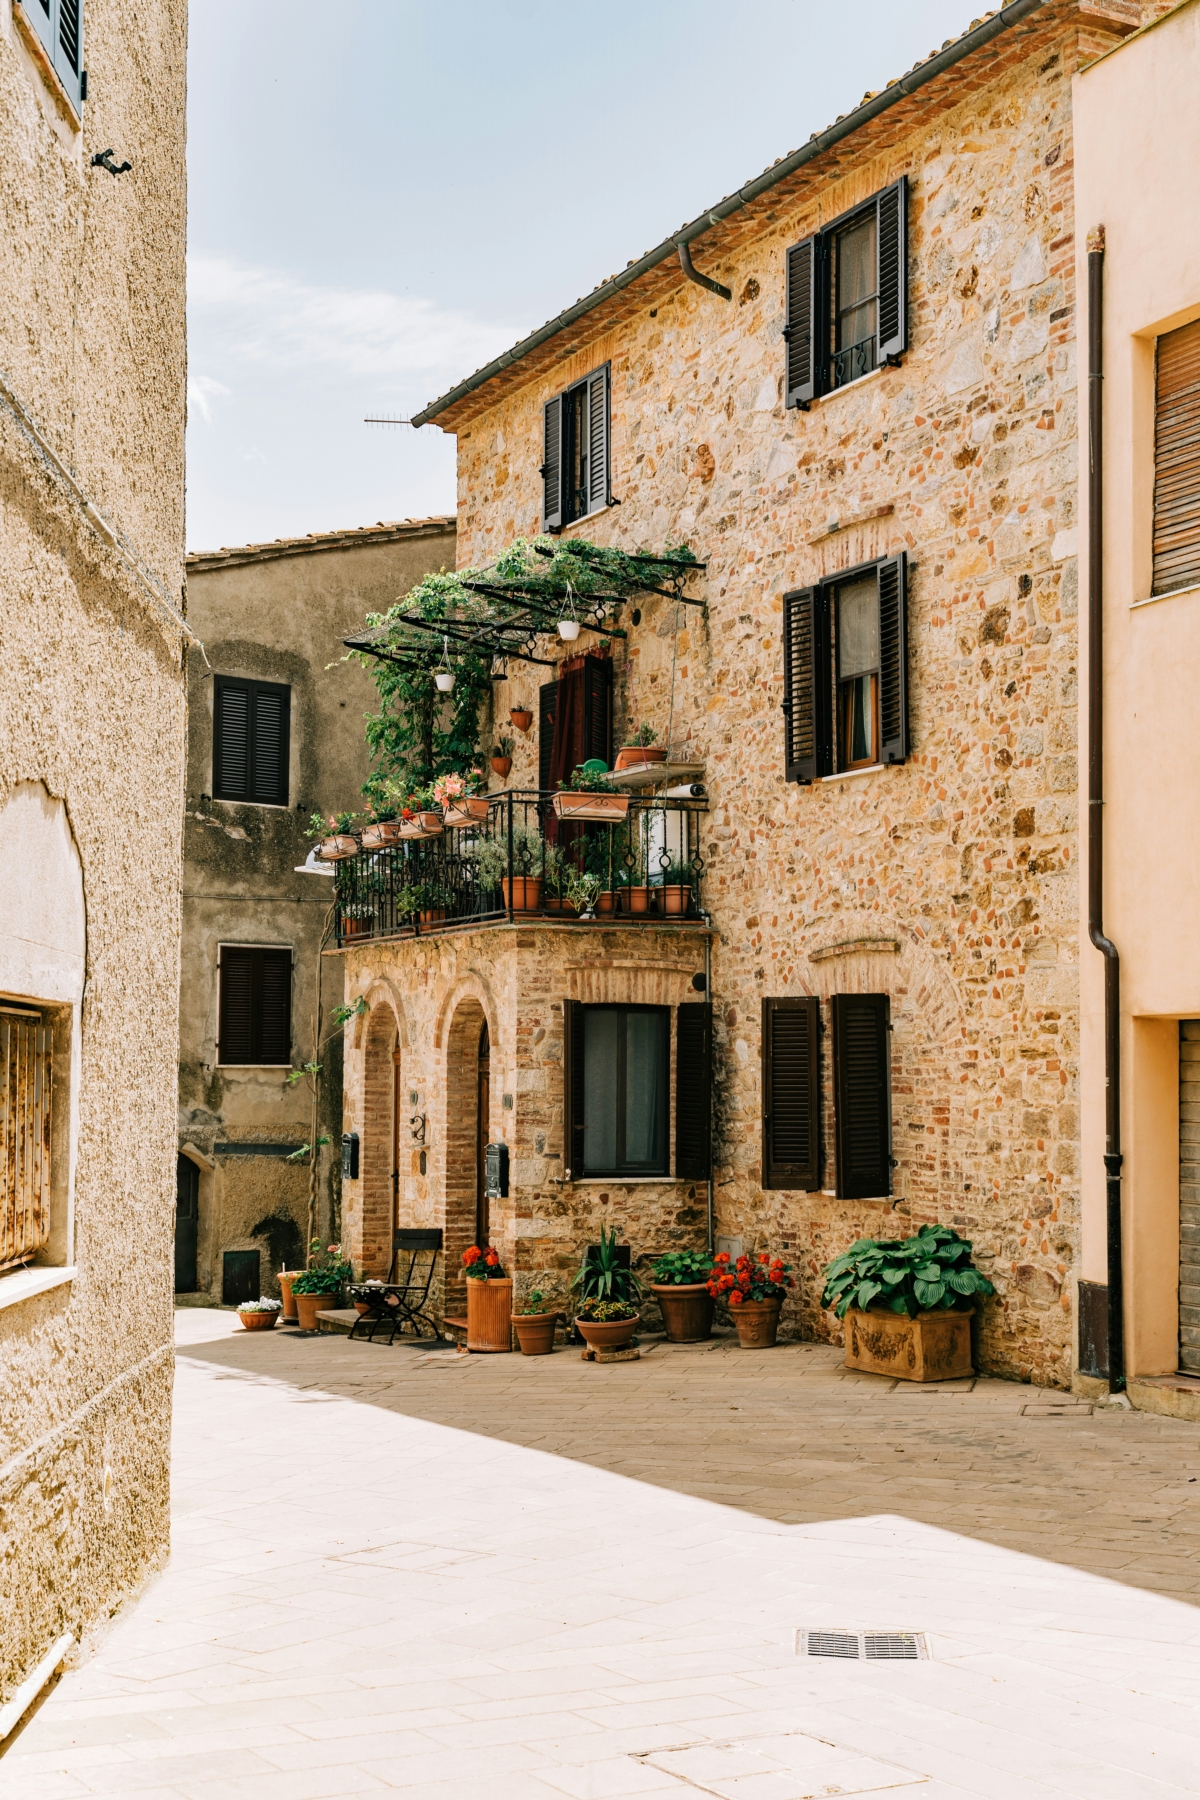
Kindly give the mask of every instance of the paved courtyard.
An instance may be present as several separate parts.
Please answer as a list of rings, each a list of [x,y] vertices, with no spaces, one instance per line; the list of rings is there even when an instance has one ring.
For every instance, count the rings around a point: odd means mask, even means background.
[[[564,1349],[549,1359],[477,1358],[281,1333],[246,1335],[229,1313],[180,1311],[173,1559],[82,1666],[67,1673],[0,1759],[0,1795],[42,1800],[94,1795],[201,1800],[307,1800],[405,1791],[435,1800],[587,1800],[610,1796],[790,1800],[832,1795],[919,1800],[1165,1800],[1200,1792],[1200,1425],[1088,1406],[1028,1387],[984,1380],[931,1390],[846,1373],[822,1346],[653,1348],[639,1363],[595,1368]],[[798,1654],[798,1632],[823,1629],[925,1633],[927,1661],[851,1661]]]

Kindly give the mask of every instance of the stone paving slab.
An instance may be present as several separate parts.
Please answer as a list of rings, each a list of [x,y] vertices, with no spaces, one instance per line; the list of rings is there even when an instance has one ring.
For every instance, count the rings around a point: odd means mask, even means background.
[[[795,1800],[838,1794],[865,1800],[1167,1800],[1200,1793],[1200,1426],[984,1379],[934,1389],[838,1371],[838,1353],[817,1345],[744,1353],[727,1341],[687,1348],[644,1343],[639,1363],[593,1367],[574,1354],[478,1358],[291,1333],[243,1334],[223,1311],[180,1309],[172,1564],[80,1667],[68,1672],[0,1757],[0,1797],[146,1796],[150,1800],[328,1800],[400,1792],[441,1800],[604,1800],[629,1795]],[[930,1661],[865,1665],[796,1655],[800,1628],[921,1630],[931,1645]]]

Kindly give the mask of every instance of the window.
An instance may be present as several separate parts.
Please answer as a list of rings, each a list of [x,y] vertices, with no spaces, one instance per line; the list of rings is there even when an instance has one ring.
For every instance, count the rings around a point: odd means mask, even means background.
[[[784,595],[785,778],[804,784],[831,775],[881,763],[901,763],[908,754],[907,613],[907,566],[904,552],[818,585]]]
[[[544,405],[543,448],[543,529],[550,532],[609,505],[609,365],[605,365]]]
[[[50,1216],[52,1069],[52,1026],[39,1010],[0,1002],[0,1272],[28,1262],[50,1239]]]
[[[816,398],[865,375],[884,363],[895,362],[907,347],[906,244],[907,181],[905,177],[786,252],[787,405],[805,408]]]
[[[762,1007],[762,1123],[763,1135],[761,1184],[764,1189],[814,1190],[820,1187],[822,1170],[820,1115],[819,1001],[814,997],[763,998]]]
[[[25,18],[33,28],[45,51],[48,60],[76,110],[81,108],[86,82],[82,67],[82,0],[22,0]]]
[[[851,1199],[887,1197],[892,1192],[889,996],[880,994],[838,994],[831,998],[837,1176],[837,1197]]]
[[[568,1177],[668,1174],[669,1007],[594,1005],[565,1002],[566,1034],[565,1083],[567,1106],[564,1158]]]
[[[289,1065],[291,1061],[290,1024],[292,957],[291,949],[222,945],[219,954],[219,1062],[223,1065]]]
[[[1157,339],[1153,545],[1153,594],[1168,593],[1200,582],[1200,319]]]
[[[214,685],[213,797],[267,805],[287,806],[290,714],[290,688],[284,685],[216,675]]]

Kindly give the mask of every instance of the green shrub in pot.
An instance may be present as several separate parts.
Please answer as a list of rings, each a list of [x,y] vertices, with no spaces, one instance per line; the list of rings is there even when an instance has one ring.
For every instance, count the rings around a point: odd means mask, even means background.
[[[852,1306],[865,1311],[873,1305],[915,1318],[920,1312],[967,1307],[976,1297],[995,1294],[994,1285],[971,1264],[972,1245],[947,1226],[923,1225],[913,1237],[889,1240],[860,1239],[826,1267],[822,1306],[833,1309],[840,1320]]]

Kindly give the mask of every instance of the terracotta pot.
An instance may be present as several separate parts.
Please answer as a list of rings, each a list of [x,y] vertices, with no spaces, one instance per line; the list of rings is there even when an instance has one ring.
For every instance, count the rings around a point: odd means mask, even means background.
[[[402,821],[400,828],[400,837],[407,840],[422,839],[428,836],[437,834],[427,832],[421,821],[420,815],[410,820]]]
[[[549,1355],[554,1349],[555,1330],[558,1318],[557,1311],[537,1314],[513,1314],[512,1323],[517,1335],[522,1355]]]
[[[565,791],[561,791],[554,796],[553,805],[557,818],[573,821],[595,821],[612,823],[623,820],[628,813],[629,799],[627,795]]]
[[[629,886],[623,893],[625,909],[631,914],[644,914],[649,912],[649,901],[651,890],[648,886]]]
[[[631,768],[647,767],[654,764],[663,763],[667,760],[667,749],[661,746],[623,746],[619,749],[615,764],[615,770],[620,771]]]
[[[737,1331],[740,1347],[747,1348],[775,1347],[782,1300],[747,1301],[729,1305],[729,1312]]]
[[[489,802],[485,796],[464,796],[447,803],[444,811],[443,822],[447,828],[460,828],[481,822],[486,823],[489,816]]]
[[[512,1279],[507,1278],[498,1280],[467,1279],[467,1347],[469,1351],[484,1353],[506,1353],[511,1351]]]
[[[423,829],[427,834],[437,835],[443,831],[443,821],[442,814],[438,811],[430,809],[425,809],[419,812],[418,817]]]
[[[615,897],[613,891],[602,891],[597,898],[594,909],[598,914],[612,914],[615,910]]]
[[[427,924],[444,921],[446,916],[446,908],[438,908],[426,909],[419,911],[419,919],[421,924]]]
[[[355,838],[347,834],[338,834],[321,841],[317,853],[318,859],[333,862],[350,859],[358,854],[359,846]]]
[[[276,1312],[239,1312],[239,1318],[244,1329],[252,1331],[272,1329],[278,1316]]]
[[[522,913],[538,912],[540,906],[542,882],[541,877],[516,877],[512,878],[504,877],[501,882],[504,903],[506,907],[510,904],[510,885],[512,892],[511,904],[515,912]]]
[[[597,1349],[619,1349],[628,1346],[640,1321],[640,1315],[635,1315],[632,1319],[600,1323],[576,1316],[575,1325],[590,1348]]]
[[[846,1367],[921,1382],[956,1379],[973,1375],[970,1329],[974,1309],[922,1311],[915,1319],[886,1310],[850,1308],[845,1316]]]
[[[373,918],[351,917],[343,917],[341,921],[341,934],[343,938],[373,935],[374,923]]]
[[[299,1271],[286,1272],[281,1270],[277,1278],[280,1287],[282,1303],[282,1320],[290,1322],[295,1322],[297,1318],[296,1299],[292,1292],[292,1282]]]
[[[512,757],[494,757],[490,759],[490,765],[494,773],[501,779],[507,778],[512,766]]]
[[[359,1317],[365,1316],[371,1309],[370,1303],[355,1299],[353,1302],[354,1307]]]
[[[510,720],[517,729],[523,732],[529,731],[533,717],[531,710],[520,708],[510,709]]]
[[[399,821],[384,821],[364,827],[362,834],[362,849],[373,850],[389,847],[399,842],[401,835],[401,827]]]
[[[660,910],[667,915],[681,915],[687,913],[691,892],[690,886],[670,884],[662,886],[657,889]]]
[[[563,897],[552,896],[546,898],[543,902],[543,910],[547,913],[564,915],[570,917],[578,917],[578,908]]]
[[[682,1343],[702,1341],[711,1338],[715,1301],[708,1291],[706,1283],[692,1284],[651,1284],[649,1288],[658,1300],[668,1341]]]
[[[296,1293],[295,1298],[300,1329],[307,1332],[314,1332],[319,1328],[316,1316],[318,1311],[336,1308],[338,1301],[337,1293],[315,1294]]]

